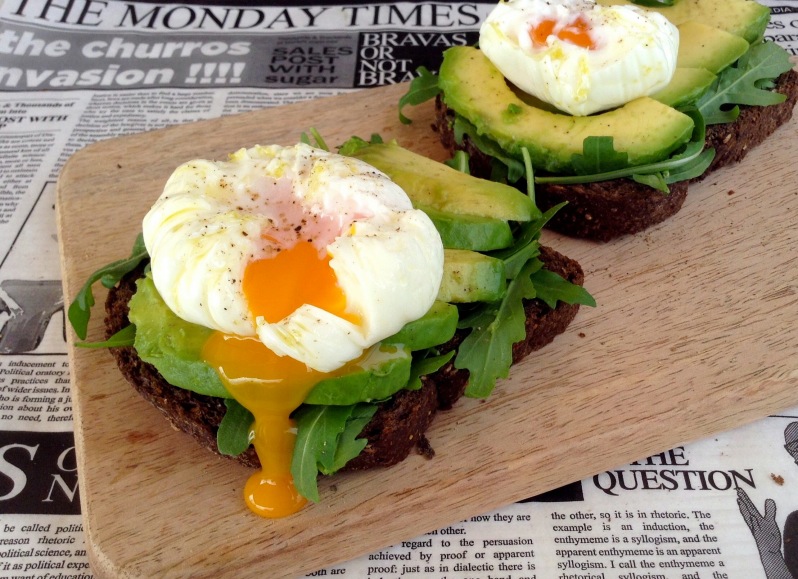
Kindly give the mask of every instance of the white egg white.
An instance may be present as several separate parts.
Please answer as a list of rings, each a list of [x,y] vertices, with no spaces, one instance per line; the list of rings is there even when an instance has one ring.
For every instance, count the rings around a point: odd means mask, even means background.
[[[300,144],[292,147],[270,146],[239,150],[222,163],[196,159],[178,167],[166,183],[163,193],[143,220],[144,241],[150,255],[153,280],[164,301],[176,315],[192,323],[239,336],[256,336],[275,353],[292,357],[318,371],[329,372],[360,356],[363,350],[398,331],[406,323],[422,316],[435,301],[442,276],[444,254],[440,237],[425,213],[414,209],[403,190],[382,173],[363,162]],[[346,310],[361,321],[356,324],[306,303],[275,324],[251,315],[242,287],[243,272],[251,261],[270,257],[307,237],[326,248],[339,284],[346,297]]]
[[[538,98],[571,115],[582,116],[620,106],[638,97],[649,95],[669,84],[675,70],[679,38],[678,29],[662,15],[632,6],[600,6],[589,0],[510,0],[499,2],[480,28],[479,47],[507,79],[523,91]],[[589,50],[557,37],[557,31],[573,22],[577,16],[588,22],[595,47]],[[554,33],[548,36],[544,45],[536,46],[529,33],[545,20],[556,21]]]

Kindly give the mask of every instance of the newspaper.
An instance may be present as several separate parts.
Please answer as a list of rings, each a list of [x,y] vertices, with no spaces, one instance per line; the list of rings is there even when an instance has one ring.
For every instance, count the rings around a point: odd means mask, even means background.
[[[54,216],[54,184],[66,158],[85,145],[106,138],[411,79],[419,65],[435,71],[446,46],[475,43],[479,24],[493,6],[492,2],[347,3],[291,4],[264,7],[105,1],[6,0],[0,4],[0,364],[0,578],[84,579],[92,576],[81,521],[73,435],[65,320]],[[798,412],[796,408],[727,433],[609,470],[549,493],[487,513],[308,576],[474,578],[643,579],[666,578],[798,578]],[[798,55],[798,1],[768,0],[773,16],[766,37]]]

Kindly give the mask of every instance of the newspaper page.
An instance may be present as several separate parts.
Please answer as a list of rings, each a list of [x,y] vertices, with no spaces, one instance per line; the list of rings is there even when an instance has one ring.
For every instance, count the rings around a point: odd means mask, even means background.
[[[478,26],[493,6],[493,2],[300,3],[266,6],[82,0],[5,0],[0,3],[0,578],[85,579],[91,577],[81,520],[73,435],[65,318],[54,216],[55,181],[66,159],[83,146],[102,139],[353,90],[410,80],[419,65],[435,71],[445,47],[476,42]],[[796,408],[748,426],[609,470],[546,494],[460,522],[344,564],[316,571],[307,576],[472,578],[643,579],[798,578],[798,412]],[[798,1],[768,0],[773,16],[766,37],[798,55]]]

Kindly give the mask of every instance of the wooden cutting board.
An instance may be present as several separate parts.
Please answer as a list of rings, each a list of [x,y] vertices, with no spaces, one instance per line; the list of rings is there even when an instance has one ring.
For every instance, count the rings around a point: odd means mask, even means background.
[[[431,461],[416,455],[387,471],[338,475],[321,482],[321,502],[292,517],[272,522],[248,513],[240,496],[248,471],[200,449],[168,424],[121,379],[108,352],[70,348],[82,507],[92,568],[98,577],[211,576],[294,576],[345,560],[672,447],[753,420],[798,403],[798,183],[796,121],[791,122],[748,156],[742,165],[722,170],[690,190],[684,209],[672,219],[644,233],[601,245],[544,233],[544,242],[581,262],[598,308],[583,308],[566,333],[513,369],[488,401],[465,400],[437,417],[428,435],[437,455]],[[206,121],[97,143],[77,153],[65,166],[58,184],[58,216],[65,292],[70,300],[93,269],[128,254],[142,217],[174,167],[194,157],[221,158],[238,147],[273,143],[292,144],[312,126],[334,147],[353,134],[366,137],[375,132],[438,160],[445,156],[429,129],[433,107],[422,106],[409,111],[416,122],[408,127],[398,123],[396,104],[405,87],[394,86]],[[101,337],[99,309],[90,327],[90,339]]]

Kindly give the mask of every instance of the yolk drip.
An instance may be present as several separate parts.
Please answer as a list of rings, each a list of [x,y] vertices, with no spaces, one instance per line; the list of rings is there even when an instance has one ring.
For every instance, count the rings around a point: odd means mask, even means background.
[[[555,33],[554,30],[558,22],[551,19],[544,19],[534,27],[530,29],[530,36],[535,46],[545,46],[547,38],[551,35],[555,34],[559,39],[589,50],[594,50],[596,46],[591,34],[591,28],[589,23],[582,15],[578,15],[575,19]]]
[[[282,251],[272,258],[255,261],[247,266],[243,280],[243,289],[253,316],[261,316],[269,323],[278,322],[304,304],[312,305],[358,324],[357,316],[345,313],[346,297],[338,284],[334,270],[330,266],[330,255],[319,256],[319,252],[310,242],[300,241],[294,247]]]
[[[307,368],[305,364],[286,356],[277,356],[256,338],[240,338],[215,332],[204,345],[203,355],[206,361],[217,370],[224,384],[232,396],[254,415],[253,443],[261,463],[261,470],[250,477],[246,484],[244,493],[247,506],[255,513],[265,517],[275,518],[290,515],[300,510],[307,501],[295,490],[290,470],[291,461],[296,434],[294,425],[289,416],[302,403],[313,386],[327,375]]]
[[[289,415],[303,403],[312,388],[320,381],[328,377],[351,371],[351,363],[332,373],[315,372],[303,363],[286,356],[277,356],[256,338],[242,338],[215,331],[204,345],[203,356],[206,362],[217,370],[227,390],[238,402],[252,413],[254,421],[250,435],[261,464],[261,470],[250,477],[245,486],[244,495],[247,506],[258,515],[271,518],[284,517],[299,511],[307,501],[296,491],[291,473],[291,464],[296,435],[295,426]],[[320,256],[318,251],[310,242],[299,242],[294,247],[282,251],[274,257],[249,263],[244,275],[243,289],[253,316],[263,316],[269,324],[279,321],[303,304],[311,304],[357,324],[358,316],[345,313],[346,298],[330,265],[330,256]]]

